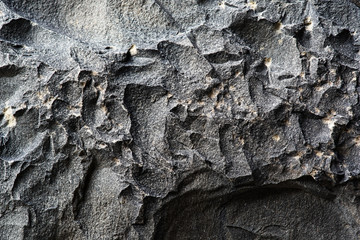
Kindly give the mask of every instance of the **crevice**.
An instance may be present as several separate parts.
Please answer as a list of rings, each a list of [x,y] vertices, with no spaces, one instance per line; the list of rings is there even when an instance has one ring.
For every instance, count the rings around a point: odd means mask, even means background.
[[[158,0],[154,0],[155,3],[159,6],[161,10],[165,12],[166,14],[179,30],[179,32],[184,32],[184,30],[181,25],[177,22],[170,12],[170,11],[166,9],[162,3]]]
[[[73,194],[72,205],[74,220],[78,220],[83,217],[82,214],[83,205],[85,204],[87,195],[89,191],[90,187],[92,183],[92,179],[94,175],[98,168],[97,164],[95,160],[96,159],[91,159],[89,164],[87,167],[86,173],[83,180],[75,190]],[[82,227],[82,224],[79,225]]]

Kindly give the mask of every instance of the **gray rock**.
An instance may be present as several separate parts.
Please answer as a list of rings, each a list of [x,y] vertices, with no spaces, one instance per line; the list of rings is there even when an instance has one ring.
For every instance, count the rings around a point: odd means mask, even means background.
[[[113,0],[53,1],[1,0],[0,7],[0,240],[89,239],[342,239],[360,239],[360,161],[360,106],[359,102],[360,36],[360,4],[359,0],[239,1],[218,1],[196,0],[179,1],[161,0],[127,1]]]

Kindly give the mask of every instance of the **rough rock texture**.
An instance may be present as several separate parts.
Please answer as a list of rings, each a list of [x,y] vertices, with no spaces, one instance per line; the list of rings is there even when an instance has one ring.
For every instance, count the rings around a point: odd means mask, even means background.
[[[360,1],[356,0],[229,0],[225,1],[201,0],[1,0],[0,7],[0,240],[47,239],[262,239],[360,239],[360,106],[359,102],[360,34]]]

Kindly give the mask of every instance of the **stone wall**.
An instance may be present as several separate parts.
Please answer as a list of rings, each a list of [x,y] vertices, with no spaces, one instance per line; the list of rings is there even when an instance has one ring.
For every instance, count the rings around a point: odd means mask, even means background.
[[[359,102],[360,34],[360,0],[226,0],[124,0],[1,0],[0,8],[0,239],[4,240],[181,239],[360,239],[360,106]]]

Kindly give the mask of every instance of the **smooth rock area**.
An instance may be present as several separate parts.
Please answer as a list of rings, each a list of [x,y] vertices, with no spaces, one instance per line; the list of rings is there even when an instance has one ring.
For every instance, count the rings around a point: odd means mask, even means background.
[[[350,0],[75,0],[0,0],[0,240],[162,240],[210,239],[279,240],[360,240],[360,0]]]

